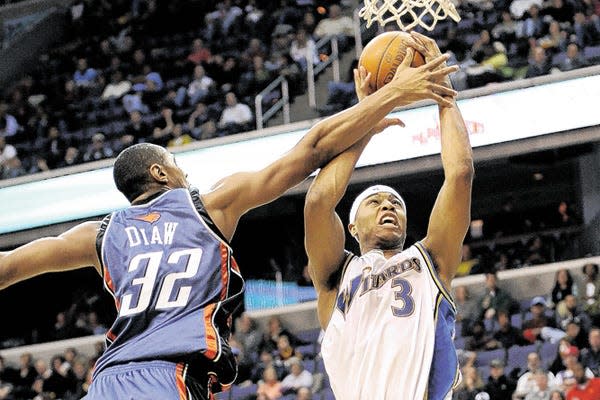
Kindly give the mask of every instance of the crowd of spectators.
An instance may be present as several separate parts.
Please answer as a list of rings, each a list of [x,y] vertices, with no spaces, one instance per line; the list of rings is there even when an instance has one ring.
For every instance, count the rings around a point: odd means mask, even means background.
[[[90,1],[77,0],[69,11],[65,38],[39,57],[37,64],[3,91],[0,103],[0,180],[111,157],[131,144],[146,141],[168,146],[179,146],[195,141],[247,131],[254,128],[254,96],[279,76],[285,76],[290,84],[292,98],[306,90],[305,73],[308,62],[316,64],[328,58],[328,48],[316,49],[307,61],[306,48],[328,35],[337,35],[341,51],[347,51],[354,45],[351,11],[333,0],[320,2],[293,0],[270,2],[258,0],[226,0],[221,2],[177,1],[164,3],[153,0]],[[600,58],[594,51],[600,43],[600,7],[595,0],[537,0],[491,1],[458,1],[462,22],[440,21],[431,35],[463,68],[452,77],[455,87],[460,90],[500,81],[530,77],[587,66]],[[350,73],[348,81],[330,85],[330,100],[320,114],[329,114],[356,102]],[[273,104],[282,94],[276,90],[262,98],[265,106]],[[384,29],[394,29],[395,25],[389,23]]]
[[[276,3],[257,0],[227,0],[220,2],[139,0],[99,1],[79,0],[72,5],[68,14],[66,38],[39,57],[37,64],[3,91],[0,102],[0,180],[113,157],[125,147],[141,142],[150,142],[166,146],[180,146],[195,141],[247,131],[254,128],[254,97],[280,75],[288,80],[291,99],[305,90],[306,48],[320,39],[339,30],[342,49],[347,50],[352,44],[351,33],[352,23],[335,1],[324,1],[318,7],[311,2],[286,0]],[[283,95],[276,90],[264,96],[263,105],[270,106]],[[320,63],[319,53],[316,48],[309,62]]]
[[[582,399],[595,399],[600,382],[600,299],[600,283],[597,264],[588,263],[582,266],[583,280],[578,284],[567,269],[557,270],[549,296],[537,296],[520,302],[513,298],[510,292],[501,288],[494,272],[486,273],[485,291],[478,297],[470,296],[465,285],[454,288],[458,313],[457,336],[456,342],[461,361],[463,381],[453,398],[458,400],[505,399],[521,400]]]

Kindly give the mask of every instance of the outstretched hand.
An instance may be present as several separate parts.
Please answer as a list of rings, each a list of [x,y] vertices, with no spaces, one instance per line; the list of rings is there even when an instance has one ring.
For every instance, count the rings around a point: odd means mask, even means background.
[[[355,88],[356,94],[359,101],[360,102],[366,97],[374,92],[370,84],[371,73],[366,70],[363,66],[353,69]],[[399,126],[403,127],[405,126],[404,122],[397,118],[384,118],[373,127],[371,134],[376,134],[391,126]]]
[[[440,105],[448,107],[452,105],[457,92],[447,85],[445,81],[449,74],[458,70],[458,66],[446,66],[445,63],[449,57],[447,54],[439,55],[428,60],[424,65],[414,68],[410,67],[414,54],[414,48],[408,46],[406,54],[404,59],[397,69],[393,79],[387,84],[392,86],[397,90],[401,91],[402,95],[400,99],[402,105],[409,104],[420,100],[431,99]],[[415,39],[415,47],[420,51],[422,50],[428,54],[430,53],[423,44],[418,44]]]
[[[417,51],[421,52],[425,57],[426,62],[428,62],[443,54],[434,40],[424,35],[414,31],[410,32],[411,36],[414,40],[414,43],[412,44]],[[448,74],[439,82],[448,87],[452,89],[452,87]],[[440,68],[447,67],[446,61],[440,65]]]

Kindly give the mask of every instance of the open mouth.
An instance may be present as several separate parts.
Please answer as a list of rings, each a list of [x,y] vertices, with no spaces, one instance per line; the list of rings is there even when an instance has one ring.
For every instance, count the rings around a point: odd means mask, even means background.
[[[398,225],[398,221],[397,217],[393,214],[385,214],[379,219],[379,224],[383,226],[388,226],[397,227]]]

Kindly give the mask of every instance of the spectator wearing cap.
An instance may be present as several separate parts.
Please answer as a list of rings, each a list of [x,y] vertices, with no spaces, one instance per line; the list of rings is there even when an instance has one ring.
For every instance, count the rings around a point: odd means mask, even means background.
[[[576,384],[566,392],[566,400],[596,400],[600,399],[600,378],[593,377],[589,377],[586,371],[587,371],[581,364],[577,363],[573,366],[574,377]]]
[[[555,376],[552,372],[543,370],[540,358],[537,352],[530,352],[527,357],[527,371],[520,376],[517,382],[516,388],[513,396],[513,400],[526,398],[529,394],[538,392],[539,388],[537,374],[541,372],[546,376],[545,385],[547,389],[555,385]],[[549,389],[548,391],[548,397],[549,395]]]
[[[515,389],[516,385],[504,372],[505,364],[501,359],[493,359],[490,363],[490,375],[487,383],[484,388],[484,391],[488,393],[490,400],[506,400],[511,398],[511,396]]]
[[[576,364],[579,364],[578,359],[580,353],[578,348],[574,346],[570,346],[561,350],[561,356],[563,361],[564,369],[560,371],[556,374],[556,386],[566,392],[576,384],[575,371]],[[587,378],[593,378],[594,374],[589,368],[585,368],[584,372]]]
[[[581,354],[581,363],[585,368],[589,368],[593,372],[596,377],[600,377],[600,328],[594,328],[589,331],[588,337],[589,345],[582,349]]]
[[[530,303],[530,309],[531,317],[523,322],[523,335],[530,343],[534,343],[537,340],[549,340],[556,341],[564,336],[564,331],[558,329],[554,318],[547,315],[546,300],[541,296],[535,296]]]

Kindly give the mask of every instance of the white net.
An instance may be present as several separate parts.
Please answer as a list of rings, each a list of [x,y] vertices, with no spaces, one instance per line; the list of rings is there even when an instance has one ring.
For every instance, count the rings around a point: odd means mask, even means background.
[[[433,30],[438,21],[450,17],[456,22],[460,21],[460,17],[454,6],[450,0],[364,0],[364,6],[359,12],[360,17],[366,20],[368,28],[375,20],[382,26],[390,22],[396,22],[402,31],[408,31],[418,25],[430,31]]]

